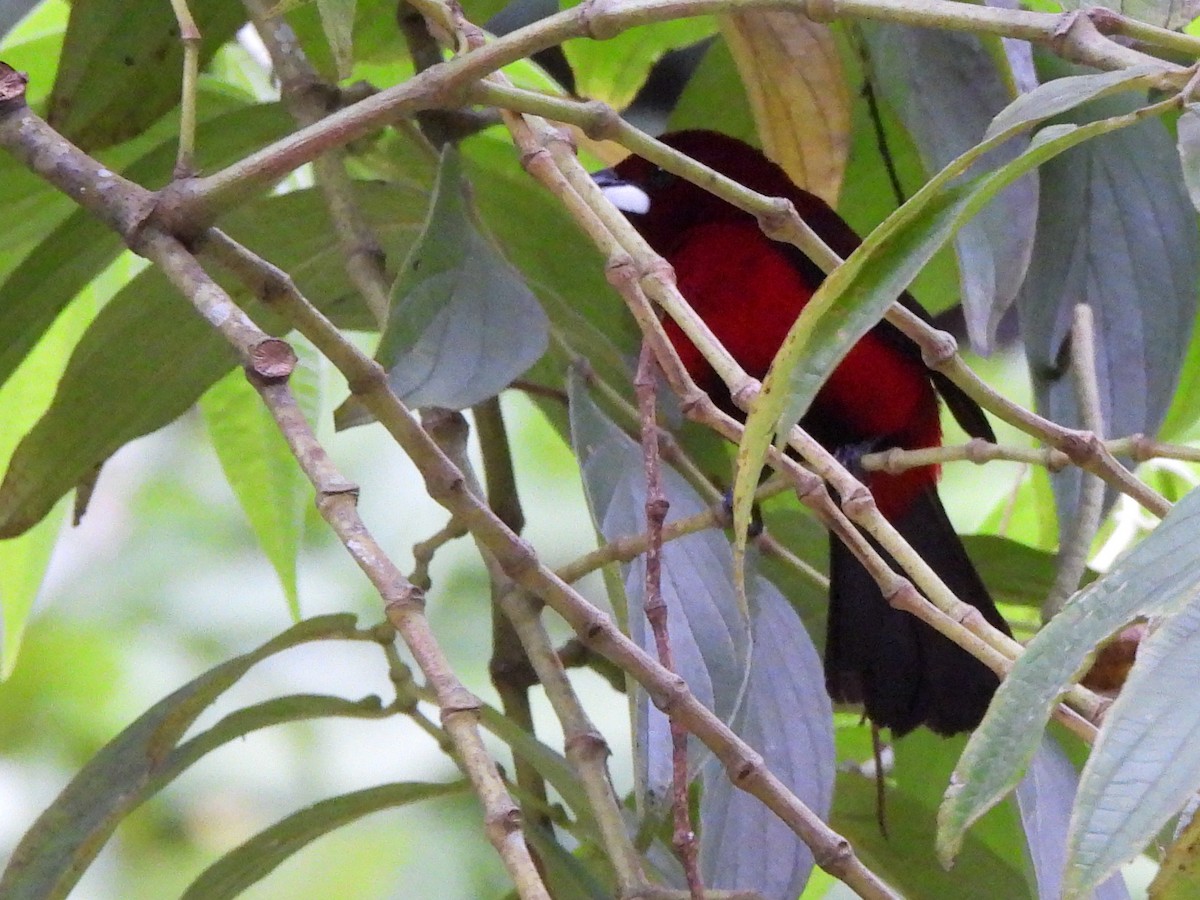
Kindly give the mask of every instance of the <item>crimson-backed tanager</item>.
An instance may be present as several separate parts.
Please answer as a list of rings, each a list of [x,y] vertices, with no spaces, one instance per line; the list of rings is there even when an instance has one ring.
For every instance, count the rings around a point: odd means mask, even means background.
[[[882,513],[960,598],[978,608],[992,625],[1009,632],[951,524],[936,492],[938,466],[913,468],[897,474],[860,471],[855,462],[865,453],[893,448],[914,449],[941,445],[938,393],[968,434],[995,440],[981,408],[951,382],[923,365],[918,346],[885,320],[868,332],[836,367],[800,425],[865,479]],[[796,247],[767,238],[751,215],[643,159],[630,156],[600,182],[652,247],[673,266],[680,291],[738,362],[752,376],[762,380],[795,319],[822,282],[825,274]],[[913,615],[889,606],[875,580],[838,539],[830,540],[830,600],[825,658],[826,685],[834,701],[861,703],[872,722],[902,735],[922,724],[944,735],[971,729],[979,723],[999,681],[986,666]],[[663,137],[667,144],[762,194],[790,199],[805,222],[840,256],[849,256],[861,242],[851,228],[819,198],[795,186],[782,169],[744,142],[712,132],[688,130]],[[676,324],[666,321],[666,331],[692,377],[724,410],[739,416],[724,384]],[[914,299],[904,293],[899,302],[928,319]]]

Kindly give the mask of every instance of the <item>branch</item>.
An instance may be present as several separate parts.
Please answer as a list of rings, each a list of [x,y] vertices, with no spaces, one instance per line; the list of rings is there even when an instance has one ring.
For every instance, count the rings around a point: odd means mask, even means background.
[[[663,526],[670,505],[662,487],[657,435],[656,384],[657,367],[650,342],[643,342],[634,384],[641,418],[641,443],[646,490],[645,511],[649,540],[645,555],[644,592],[644,613],[651,627],[660,663],[669,671],[676,672],[668,627],[668,608],[662,594],[662,566]],[[676,717],[669,717],[669,726],[672,748],[672,807],[674,827],[671,843],[681,864],[692,900],[704,900],[704,888],[699,871],[696,836],[690,821],[688,782],[687,733]]]
[[[1076,590],[1086,569],[1089,551],[1099,528],[1103,511],[1105,488],[1103,480],[1083,471],[1079,488],[1079,498],[1074,518],[1060,526],[1058,569],[1053,585],[1043,603],[1042,616],[1046,622],[1057,613]],[[1096,369],[1094,322],[1091,307],[1083,303],[1076,305],[1070,337],[1071,369],[1078,406],[1084,427],[1099,438],[1103,435],[1104,428]]]
[[[758,797],[813,849],[817,864],[868,898],[895,897],[888,887],[857,859],[849,843],[825,824],[764,766],[760,755],[709,710],[681,682],[620,631],[616,624],[542,564],[531,547],[516,535],[468,489],[462,472],[443,454],[406,407],[391,392],[382,368],[341,335],[335,326],[298,293],[287,274],[262,261],[218,232],[210,232],[209,248],[261,298],[286,317],[342,372],[356,395],[411,458],[424,479],[428,494],[464,523],[480,543],[489,549],[516,584],[540,598],[568,623],[586,646],[604,655],[643,685],[654,703],[670,715],[675,715],[720,759],[735,786]]]
[[[346,153],[339,145],[313,159],[314,182],[323,195],[338,242],[348,277],[381,327],[387,321],[390,284],[385,268],[385,255],[378,239],[358,207],[353,195],[353,183],[346,169]],[[320,122],[342,101],[337,87],[323,81],[307,60],[297,36],[282,17],[269,15],[271,8],[278,5],[270,0],[243,0],[248,13],[271,58],[274,70],[280,81],[282,101],[298,125],[305,126]]]
[[[520,131],[529,127],[510,122],[527,168],[561,200],[583,230],[608,258],[607,276],[627,302],[644,335],[653,340],[658,359],[686,414],[736,443],[741,441],[743,426],[713,406],[711,399],[692,382],[664,332],[651,300],[684,326],[707,336],[705,344],[725,365],[722,374],[737,405],[746,410],[761,386],[732,359],[678,292],[670,268],[644,241],[625,217],[608,202],[564,141],[556,136],[544,137],[545,145]],[[773,449],[768,456],[769,463],[790,478],[800,498],[854,553],[879,582],[889,602],[916,615],[1004,676],[1022,647],[989,624],[975,608],[960,601],[876,509],[869,491],[838,463],[835,457],[796,427],[790,435],[790,444],[814,470],[815,475]],[[884,547],[914,579],[932,603],[927,603],[908,580],[898,576],[850,522],[847,513]],[[1074,687],[1068,697],[1091,720],[1097,719],[1106,703],[1084,688]],[[1061,708],[1056,714],[1087,740],[1095,729]],[[823,484],[828,481],[843,499],[844,513],[834,504]]]
[[[762,7],[793,8],[820,22],[836,18],[863,18],[1017,38],[1037,43],[1068,59],[1105,70],[1150,63],[1162,66],[1158,88],[1177,91],[1189,79],[1190,70],[1118,44],[1105,35],[1135,29],[1142,42],[1177,52],[1184,47],[1192,55],[1200,55],[1200,39],[1144,25],[1134,25],[1112,12],[1041,13],[964,4],[948,0],[634,0],[620,3],[591,0],[538,21],[432,67],[406,81],[331,114],[212,175],[173,183],[162,190],[157,213],[169,232],[196,234],[223,212],[272,186],[292,171],[332,149],[424,110],[454,108],[467,104],[474,84],[503,67],[573,37],[609,38],[635,26],[679,18]],[[814,252],[813,259],[821,266],[830,259]]]
[[[154,263],[206,321],[230,344],[281,430],[297,460],[317,492],[317,508],[383,599],[385,612],[436,693],[444,724],[483,808],[485,829],[522,897],[549,898],[532,861],[521,830],[520,816],[477,729],[479,701],[459,682],[432,633],[424,613],[424,594],[405,579],[360,519],[356,508],[358,487],[342,477],[315,436],[286,382],[297,360],[289,344],[266,335],[209,276],[178,238],[145,221],[145,212],[153,202],[149,192],[114,175],[64,139],[28,109],[24,101],[24,81],[6,67],[0,68],[0,143],[43,178],[96,213],[136,251]]]

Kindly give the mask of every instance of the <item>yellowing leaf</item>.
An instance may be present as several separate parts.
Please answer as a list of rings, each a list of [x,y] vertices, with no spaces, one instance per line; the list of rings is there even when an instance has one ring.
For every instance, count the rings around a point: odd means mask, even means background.
[[[836,206],[848,153],[851,132],[850,97],[843,78],[838,54],[830,28],[791,10],[757,10],[720,17],[720,27],[744,83],[765,152],[785,169],[795,183]]]

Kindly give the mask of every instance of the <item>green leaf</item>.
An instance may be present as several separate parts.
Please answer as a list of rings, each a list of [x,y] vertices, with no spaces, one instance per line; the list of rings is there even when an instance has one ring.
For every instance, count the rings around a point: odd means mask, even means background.
[[[540,827],[534,822],[525,822],[524,833],[540,859],[550,894],[556,900],[605,900],[614,896],[615,882],[611,879],[606,883],[601,884],[579,857],[579,851],[574,854],[568,852],[552,833]]]
[[[712,35],[717,28],[711,15],[646,25],[626,31],[602,42],[589,38],[567,40],[561,46],[575,77],[576,94],[584,98],[604,101],[620,111],[628,105],[645,83],[651,69],[668,51],[690,46]],[[568,0],[562,0],[560,7],[565,10],[578,4]]]
[[[0,537],[20,534],[45,516],[61,496],[122,445],[175,419],[236,364],[231,348],[155,270],[148,268],[107,304],[79,342],[49,410],[21,442],[0,486]],[[232,237],[251,247],[269,242],[276,250],[274,262],[291,273],[301,290],[342,327],[368,328],[372,320],[348,285],[339,252],[333,242],[322,199],[315,191],[306,191],[261,199],[230,215],[224,223]],[[387,251],[397,257],[406,252],[426,203],[423,192],[365,183],[358,185],[358,201]],[[283,331],[285,326],[238,288],[233,293],[270,331]]]
[[[1200,524],[1200,492],[1194,491],[1177,504],[1150,537],[1138,545],[1107,574],[1084,589],[1032,639],[1000,687],[981,725],[972,735],[958,765],[939,817],[938,854],[945,862],[954,857],[970,824],[1013,788],[1037,748],[1043,727],[1062,692],[1071,684],[1096,646],[1137,616],[1165,616],[1187,607],[1200,592],[1194,535]],[[1109,731],[1134,727],[1140,731],[1140,711],[1136,706],[1131,717],[1121,713],[1130,709],[1128,681],[1121,698],[1107,714],[1092,759],[1098,755]],[[1190,699],[1194,678],[1181,691],[1155,685],[1183,724],[1195,706]],[[1144,766],[1137,779],[1144,786],[1159,773]],[[1174,752],[1161,749],[1160,765],[1174,765]],[[1145,644],[1133,671],[1148,672],[1154,667],[1141,659]],[[1144,707],[1149,701],[1143,691],[1140,702]],[[1185,756],[1195,764],[1197,755]],[[1189,766],[1181,762],[1181,773]]]
[[[713,129],[738,138],[755,146],[760,145],[748,100],[729,47],[719,36],[709,47],[692,73],[668,119],[668,131],[701,128]]]
[[[943,738],[920,729],[893,743],[894,763],[887,775],[886,792],[887,835],[882,834],[876,818],[877,793],[874,777],[844,766],[838,776],[830,825],[851,842],[862,861],[903,896],[929,898],[969,898],[984,895],[990,900],[1030,900],[1037,896],[1031,885],[1023,856],[1024,836],[1014,803],[1007,802],[992,812],[970,832],[954,868],[948,871],[937,863],[933,843],[934,821],[943,790],[963,743],[963,737]],[[838,729],[839,756],[855,760],[871,760],[869,730],[857,725]]]
[[[834,272],[828,276],[801,313],[778,352],[747,421],[745,435],[739,450],[734,516],[740,535],[749,519],[749,502],[768,446],[776,433],[785,434],[802,417],[827,377],[854,344],[875,325],[915,275],[956,230],[1007,185],[1067,149],[1093,137],[1133,125],[1151,115],[1162,115],[1174,101],[1166,101],[1139,111],[1084,125],[1048,126],[1038,133],[1024,152],[994,172],[966,181],[958,180],[981,156],[1057,108],[1050,104],[1039,106],[1034,98],[1042,88],[1022,97],[1024,112],[1003,129],[952,162],[864,240],[863,244]]]
[[[835,207],[858,234],[868,234],[895,211],[903,198],[913,195],[927,179],[928,175],[912,138],[888,100],[873,90],[864,67],[862,38],[851,39],[853,27],[835,28],[847,80],[853,94],[851,142],[841,197]],[[915,279],[908,291],[933,315],[959,304],[957,262],[952,246],[941,249]],[[889,172],[894,172],[901,198],[891,178]]]
[[[89,151],[105,148],[138,134],[180,103],[183,55],[178,26],[170,3],[146,3],[141,0],[74,0],[69,24],[47,118],[51,125],[78,146]],[[201,34],[200,63],[202,68],[218,48],[230,39],[246,20],[244,9],[237,3],[196,3],[191,10]]]
[[[241,370],[234,370],[211,387],[200,400],[211,441],[228,481],[245,513],[259,543],[278,575],[292,616],[298,620],[300,616],[296,577],[296,562],[303,534],[307,502],[312,494],[311,486],[291,452],[277,424]]]
[[[288,816],[232,850],[203,872],[182,895],[183,900],[220,900],[237,896],[267,875],[294,854],[325,834],[373,813],[438,797],[467,792],[470,784],[464,780],[443,784],[401,782],[377,786],[323,800]]]
[[[249,731],[289,719],[335,714],[380,716],[380,705],[351,704],[336,698],[285,698],[231,715],[208,731],[177,747],[178,742],[200,714],[257,662],[284,650],[307,642],[336,638],[361,638],[350,615],[333,615],[302,622],[253,651],[219,665],[156,704],[90,759],[20,841],[0,879],[0,895],[10,900],[65,898],[121,820],[132,810],[204,753]]]
[[[457,151],[449,146],[443,153],[428,222],[392,287],[390,315],[375,358],[387,369],[389,385],[409,405],[465,409],[499,393],[541,357],[547,346],[547,323],[544,311],[523,280],[472,222],[463,190],[461,162]]]
[[[6,465],[17,445],[19,436],[33,424],[51,402],[54,388],[80,335],[95,313],[91,304],[76,304],[61,317],[30,353],[11,378],[0,387],[0,409],[6,426],[0,430],[0,464]],[[52,513],[36,528],[13,540],[0,542],[0,681],[5,679],[13,672],[29,614],[36,598],[58,536],[63,509]]]

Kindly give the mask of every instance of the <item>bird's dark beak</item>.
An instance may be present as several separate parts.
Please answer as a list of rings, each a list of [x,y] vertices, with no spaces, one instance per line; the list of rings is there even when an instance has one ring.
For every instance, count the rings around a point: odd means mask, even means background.
[[[638,186],[621,179],[613,169],[604,169],[593,174],[593,179],[610,202],[627,215],[644,215],[650,211],[650,199],[648,194]]]

